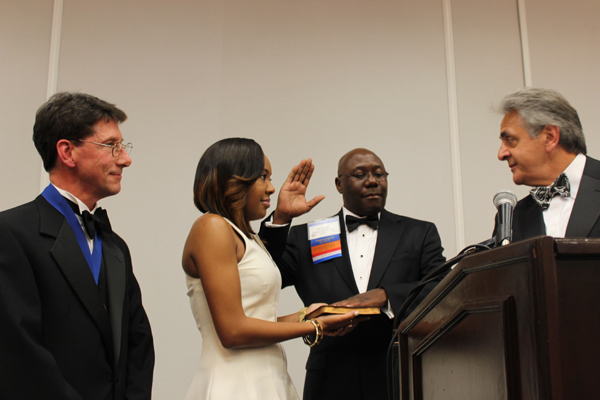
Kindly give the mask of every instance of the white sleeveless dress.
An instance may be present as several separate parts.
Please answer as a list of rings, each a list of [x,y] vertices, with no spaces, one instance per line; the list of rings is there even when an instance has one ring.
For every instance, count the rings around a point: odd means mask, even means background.
[[[286,355],[280,344],[254,348],[234,349],[225,349],[221,344],[216,332],[200,279],[185,277],[192,311],[202,336],[202,347],[200,361],[187,394],[186,400],[229,400],[233,399],[256,400],[299,400],[296,390],[287,371]],[[271,321],[276,321],[281,282],[281,276],[275,264],[263,246],[255,241],[247,238],[235,225],[228,221],[244,240],[246,245],[246,251],[238,266],[240,276],[242,305],[246,316]]]

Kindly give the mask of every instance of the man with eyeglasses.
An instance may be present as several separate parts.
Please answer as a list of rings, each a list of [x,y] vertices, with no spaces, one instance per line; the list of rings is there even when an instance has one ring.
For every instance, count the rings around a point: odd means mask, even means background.
[[[306,367],[307,371],[304,389],[304,399],[387,400],[386,354],[392,337],[394,311],[400,309],[409,292],[427,274],[445,261],[439,235],[434,224],[390,213],[385,208],[388,180],[388,174],[381,159],[370,150],[359,148],[346,153],[339,161],[335,185],[343,200],[343,209],[333,218],[288,228],[291,217],[300,215],[309,209],[299,211],[292,208],[306,203],[302,193],[293,202],[290,193],[281,190],[277,206],[270,222],[263,224],[260,234],[280,269],[284,287],[294,285],[305,306],[315,303],[325,303],[337,306],[360,307],[379,307],[383,312],[342,332],[343,337],[325,337],[319,345],[311,348]],[[340,252],[335,252],[335,232],[339,233]],[[412,309],[425,297],[428,291],[424,291],[413,304]],[[322,231],[327,231],[333,235],[322,237]]]
[[[120,192],[123,170],[131,164],[131,143],[124,144],[119,124],[127,119],[126,114],[115,106],[93,96],[80,93],[60,93],[53,96],[37,110],[33,139],[51,183],[34,201],[0,213],[0,344],[0,399],[115,400],[150,399],[154,362],[154,350],[150,325],[142,304],[140,289],[132,270],[132,263],[127,245],[111,228],[106,212],[98,206],[98,200]]]

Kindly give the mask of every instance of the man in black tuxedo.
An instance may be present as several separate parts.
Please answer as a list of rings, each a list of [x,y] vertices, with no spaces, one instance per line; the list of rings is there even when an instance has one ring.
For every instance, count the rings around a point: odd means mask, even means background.
[[[424,276],[445,261],[439,235],[434,224],[390,213],[385,208],[387,192],[387,173],[382,161],[371,151],[364,149],[354,149],[340,159],[335,184],[343,199],[343,207],[334,223],[340,224],[341,256],[319,263],[313,262],[306,224],[293,227],[288,231],[287,226],[276,228],[264,223],[260,233],[281,271],[284,287],[294,285],[304,304],[321,303],[354,307],[380,307],[383,313],[350,328],[343,337],[325,337],[321,344],[311,348],[306,367],[307,371],[304,390],[304,399],[387,400],[386,354],[392,337],[393,312],[399,309],[410,291]],[[300,213],[282,213],[281,194],[272,221],[275,226],[290,222],[289,214],[296,216]]]
[[[558,237],[600,237],[600,161],[586,156],[586,146],[581,124],[576,110],[556,91],[537,88],[523,88],[506,96],[500,106],[503,117],[500,136],[501,144],[498,154],[499,161],[507,161],[516,184],[532,186],[531,193],[516,204],[513,220],[513,242],[543,235]]]
[[[128,118],[120,109],[95,97],[79,93],[60,93],[53,96],[37,111],[33,138],[52,183],[33,201],[0,214],[0,400],[55,400],[119,400],[150,399],[154,362],[153,340],[148,319],[142,305],[140,289],[132,271],[131,257],[126,243],[111,229],[105,211],[97,207],[97,201],[120,192],[123,169],[132,164],[128,153],[132,144],[124,144],[118,124]]]

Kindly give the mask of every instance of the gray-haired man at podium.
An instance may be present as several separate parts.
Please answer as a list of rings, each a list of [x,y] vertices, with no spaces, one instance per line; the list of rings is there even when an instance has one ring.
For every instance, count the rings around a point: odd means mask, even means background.
[[[543,235],[558,237],[600,237],[600,161],[585,155],[587,150],[580,120],[576,110],[557,91],[537,88],[523,88],[507,95],[502,101],[499,108],[504,116],[501,123],[500,136],[501,143],[498,155],[499,161],[507,161],[515,184],[532,186],[530,194],[518,202],[514,210],[513,225],[513,242]]]

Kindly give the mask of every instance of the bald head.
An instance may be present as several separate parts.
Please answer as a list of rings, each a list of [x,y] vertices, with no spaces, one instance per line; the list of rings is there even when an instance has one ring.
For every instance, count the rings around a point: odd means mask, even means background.
[[[356,214],[360,216],[367,216],[377,214],[384,208],[387,194],[387,173],[382,161],[376,154],[369,150],[362,148],[358,148],[350,151],[340,158],[338,165],[338,176],[335,180],[337,191],[343,195],[344,207]]]

